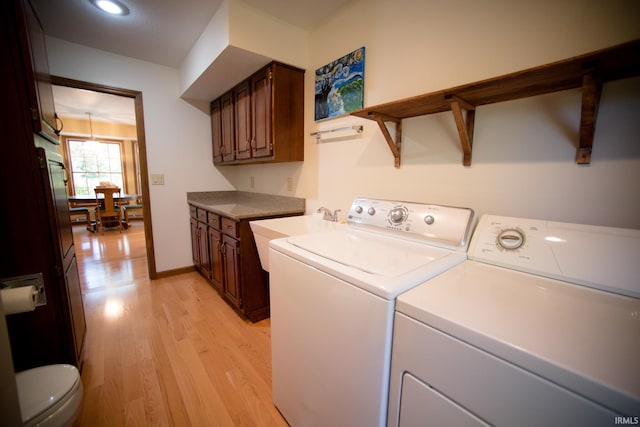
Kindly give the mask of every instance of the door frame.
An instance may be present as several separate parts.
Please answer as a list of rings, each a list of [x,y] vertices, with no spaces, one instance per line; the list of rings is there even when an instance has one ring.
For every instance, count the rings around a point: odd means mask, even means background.
[[[99,84],[76,80],[58,76],[51,76],[51,84],[55,85],[87,90],[132,98],[134,102],[137,140],[138,144],[141,187],[140,189],[143,203],[143,210],[146,253],[149,278],[153,280],[158,278],[156,267],[152,227],[152,219],[150,205],[148,171],[144,122],[142,92],[138,91],[113,87]]]

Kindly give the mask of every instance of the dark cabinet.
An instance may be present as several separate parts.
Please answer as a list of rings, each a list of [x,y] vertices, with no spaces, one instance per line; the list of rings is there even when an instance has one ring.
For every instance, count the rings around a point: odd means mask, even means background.
[[[253,157],[258,158],[269,157],[273,155],[272,122],[272,107],[271,102],[272,98],[272,94],[273,66],[271,66],[257,72],[251,79],[251,110],[253,113],[251,125],[253,140]],[[289,141],[290,144],[295,141]]]
[[[47,303],[30,312],[8,315],[7,322],[15,371],[48,364],[67,363],[82,367],[83,345],[86,329],[80,282],[70,221],[66,187],[67,174],[58,149],[53,123],[52,97],[45,96],[45,84],[49,81],[42,29],[30,4],[22,0],[0,1],[0,40],[1,70],[4,80],[11,83],[4,86],[2,101],[3,154],[0,158],[0,179],[5,185],[0,186],[0,198],[7,202],[0,211],[2,251],[0,258],[0,277],[4,279],[23,275],[42,274]]]
[[[68,353],[73,354],[76,360],[81,359],[86,327],[80,280],[76,256],[66,188],[68,176],[61,156],[53,153],[48,153],[40,147],[38,153],[41,164],[48,165],[42,169],[44,182],[49,184],[51,198],[48,198],[48,211],[56,215],[50,215],[51,229],[57,231],[57,235],[58,249],[55,253],[61,255],[58,261],[58,268],[65,273],[61,291],[64,296],[64,323],[69,331]]]
[[[191,216],[190,220],[192,249],[192,256],[194,265],[203,275],[209,279],[211,279],[211,268],[209,247],[208,230],[206,219],[207,211],[193,207],[191,207]]]
[[[213,160],[214,164],[233,161],[236,157],[235,148],[234,97],[234,93],[231,91],[210,103],[210,114],[212,134],[212,138]]]
[[[235,145],[234,104],[233,92],[231,91],[223,95],[220,99],[220,104],[221,112],[220,116],[221,124],[221,135],[222,139],[221,152],[221,158],[220,162],[231,162],[235,160]]]
[[[239,257],[240,253],[239,244],[238,240],[223,234],[222,239],[221,252],[224,266],[223,281],[223,291],[226,298],[237,308],[242,308],[242,302],[240,289],[241,277],[239,266],[241,262]]]
[[[222,136],[221,102],[219,98],[210,103],[210,111],[212,135],[213,163],[222,162],[223,143]]]
[[[28,100],[34,131],[40,134],[52,142],[58,144],[60,131],[62,130],[62,124],[55,112],[53,93],[47,56],[44,31],[42,26],[32,6],[29,1],[23,0],[24,20],[26,28],[26,33],[22,43],[25,51],[30,53],[24,57],[27,70],[26,76],[29,80],[28,91]]]
[[[61,320],[58,331],[64,331],[65,340],[62,354],[69,354],[68,359],[73,361],[80,366],[86,327],[80,280],[75,250],[67,193],[68,174],[65,168],[62,157],[56,153],[38,147],[37,151],[44,187],[48,188],[45,194],[49,223],[53,242],[57,243],[53,250],[56,273],[60,276],[57,284],[61,305],[52,309],[61,310]]]
[[[255,322],[269,317],[269,304],[268,273],[262,269],[254,238],[249,224],[252,219],[266,219],[266,217],[254,218],[249,218],[238,220],[224,216],[190,205],[191,219],[191,233],[194,265],[199,272],[210,281],[213,286],[231,306],[249,320]],[[202,241],[204,235],[207,245],[207,253]],[[199,231],[202,227],[207,227],[206,231]],[[203,260],[203,256],[208,256],[208,260]]]
[[[209,242],[211,266],[211,280],[219,292],[223,292],[223,261],[221,245],[222,245],[222,235],[219,229],[210,226],[208,229]]]
[[[251,132],[251,120],[252,116],[251,107],[251,102],[250,81],[245,81],[237,86],[234,90],[235,134],[236,160],[247,159],[252,158],[252,148],[253,138]]]
[[[224,276],[224,268],[222,256],[222,235],[220,229],[220,216],[211,212],[207,212],[207,237],[209,248],[209,252],[210,280],[219,292],[223,292]]]
[[[221,239],[220,252],[222,260],[223,270],[222,274],[223,280],[223,284],[222,288],[225,296],[232,305],[239,309],[243,308],[243,304],[241,292],[241,283],[243,283],[242,272],[240,266],[242,263],[240,256],[240,251],[239,230],[241,222],[238,222],[229,218],[221,217],[221,228],[222,234]]]
[[[69,310],[72,319],[70,319],[73,333],[73,343],[75,347],[76,358],[80,360],[82,354],[85,332],[86,334],[86,321],[84,313],[84,309],[78,267],[75,255],[71,260],[68,267],[65,272],[65,279],[67,286],[67,295]]]
[[[304,70],[276,62],[272,62],[239,84],[230,91],[211,103],[212,141],[214,152],[231,149],[234,155],[213,156],[215,165],[272,162],[304,161]]]

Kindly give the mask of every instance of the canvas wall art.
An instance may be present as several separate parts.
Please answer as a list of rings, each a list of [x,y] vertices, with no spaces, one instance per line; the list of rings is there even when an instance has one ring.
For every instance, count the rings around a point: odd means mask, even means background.
[[[315,117],[316,121],[348,114],[350,112],[363,108],[364,88],[364,74],[365,46],[350,53],[317,69],[315,75]]]

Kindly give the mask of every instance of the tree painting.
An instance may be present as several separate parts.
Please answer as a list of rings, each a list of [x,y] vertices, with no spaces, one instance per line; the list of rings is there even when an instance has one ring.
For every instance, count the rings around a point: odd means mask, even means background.
[[[364,86],[364,68],[365,48],[362,47],[316,70],[315,79],[315,120],[319,120],[339,116],[363,108]]]

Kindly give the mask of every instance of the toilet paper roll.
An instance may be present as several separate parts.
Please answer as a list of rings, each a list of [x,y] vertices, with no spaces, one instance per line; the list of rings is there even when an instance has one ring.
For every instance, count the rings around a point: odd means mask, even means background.
[[[1,301],[6,315],[25,312],[34,310],[36,306],[38,292],[35,286],[24,286],[20,287],[3,289],[0,291]]]

